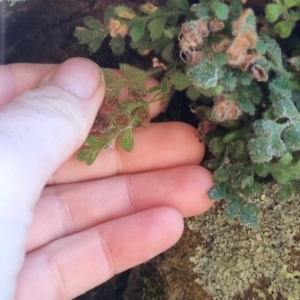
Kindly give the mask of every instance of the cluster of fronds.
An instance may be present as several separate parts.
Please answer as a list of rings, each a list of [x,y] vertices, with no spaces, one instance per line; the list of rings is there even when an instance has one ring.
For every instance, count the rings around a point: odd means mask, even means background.
[[[290,37],[291,41],[300,41],[297,37],[291,35],[297,21],[300,17],[300,2],[296,0],[277,0],[267,5],[265,16],[256,16],[251,8],[243,8],[246,1],[236,0],[203,0],[198,4],[190,6],[187,0],[168,0],[165,6],[156,6],[150,3],[142,5],[138,14],[126,6],[108,7],[105,12],[103,25],[99,20],[87,16],[84,20],[86,27],[76,28],[76,34],[81,44],[88,44],[91,53],[97,52],[105,38],[110,38],[110,45],[114,54],[119,55],[125,51],[126,37],[130,37],[130,46],[149,59],[153,64],[148,71],[142,71],[126,65],[121,66],[124,76],[115,78],[110,71],[105,71],[108,87],[107,103],[111,109],[106,114],[100,113],[95,124],[97,133],[90,135],[86,143],[86,148],[79,153],[79,159],[89,164],[93,162],[100,150],[120,135],[120,144],[127,152],[133,148],[132,128],[147,125],[149,121],[149,102],[145,102],[145,95],[156,93],[152,101],[162,100],[166,102],[172,93],[172,89],[179,91],[185,90],[188,98],[193,101],[193,110],[201,120],[198,129],[199,139],[207,144],[212,157],[204,163],[214,174],[215,186],[209,192],[210,199],[217,201],[223,199],[227,200],[227,215],[230,220],[239,216],[242,223],[254,228],[258,226],[258,208],[247,199],[261,191],[263,183],[272,178],[282,186],[277,196],[280,200],[288,199],[292,193],[300,193],[300,75],[300,57],[292,54],[300,50],[288,48],[288,53],[283,54],[277,39]],[[144,88],[147,77],[159,71],[164,76],[161,85],[148,91]],[[128,100],[119,102],[118,97],[121,87],[129,85]]]

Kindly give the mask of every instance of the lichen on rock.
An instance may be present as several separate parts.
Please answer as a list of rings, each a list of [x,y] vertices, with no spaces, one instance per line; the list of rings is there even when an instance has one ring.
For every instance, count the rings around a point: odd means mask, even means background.
[[[197,248],[194,256],[189,259],[195,265],[193,269],[198,276],[197,282],[201,285],[212,295],[214,300],[231,300],[251,289],[255,295],[255,299],[282,299],[293,300],[300,299],[300,246],[299,242],[300,236],[300,200],[294,199],[284,202],[275,201],[275,195],[278,190],[278,186],[268,185],[258,199],[252,199],[261,210],[260,227],[255,230],[242,226],[236,222],[228,222],[223,212],[223,204],[218,205],[203,215],[187,220],[188,227],[195,232],[199,233],[203,242]],[[262,288],[259,282],[263,280],[269,283]]]

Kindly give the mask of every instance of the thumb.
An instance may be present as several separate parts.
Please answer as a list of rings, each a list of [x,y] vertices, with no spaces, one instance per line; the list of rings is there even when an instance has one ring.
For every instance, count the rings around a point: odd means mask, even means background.
[[[0,288],[3,299],[9,299],[13,297],[17,275],[22,265],[25,254],[25,244],[27,229],[31,221],[34,207],[48,179],[56,169],[76,151],[84,141],[90,129],[105,94],[105,85],[99,68],[93,63],[85,59],[73,58],[60,65],[49,74],[45,76],[37,88],[16,97],[7,105],[0,110],[0,244]]]

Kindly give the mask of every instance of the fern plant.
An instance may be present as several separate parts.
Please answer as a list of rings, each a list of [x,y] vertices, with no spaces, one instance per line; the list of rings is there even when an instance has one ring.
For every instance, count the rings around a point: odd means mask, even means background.
[[[187,0],[168,0],[165,6],[156,6],[148,2],[140,7],[140,12],[136,12],[126,6],[108,7],[104,14],[104,23],[89,16],[84,19],[85,27],[77,27],[75,34],[81,44],[87,44],[91,53],[98,51],[104,39],[109,38],[112,51],[116,55],[121,55],[126,49],[126,42],[141,55],[149,58],[153,65],[147,70],[141,70],[123,63],[120,67],[124,77],[117,77],[109,70],[105,70],[105,75],[108,86],[106,101],[110,109],[107,113],[99,113],[92,132],[78,156],[79,160],[92,164],[99,152],[119,136],[120,146],[129,152],[134,147],[132,128],[148,125],[150,120],[149,107],[150,103],[144,100],[145,95],[153,93],[152,101],[168,102],[174,91],[185,91],[193,106],[193,110],[200,120],[197,132],[200,141],[205,141],[211,157],[205,161],[204,165],[213,172],[216,184],[208,193],[211,199],[217,201],[224,199],[227,203],[226,215],[230,221],[239,216],[241,223],[254,228],[258,227],[258,209],[249,199],[260,192],[264,183],[273,180],[282,186],[276,197],[282,200],[290,198],[292,192],[300,194],[300,57],[283,54],[277,39],[289,37],[300,15],[300,2],[296,0],[277,0],[266,6],[266,15],[256,16],[251,8],[245,8],[243,0],[204,0],[190,6]],[[158,73],[162,79],[160,86],[144,91],[146,77]],[[117,101],[120,90],[125,85],[129,86],[128,99],[121,102]]]

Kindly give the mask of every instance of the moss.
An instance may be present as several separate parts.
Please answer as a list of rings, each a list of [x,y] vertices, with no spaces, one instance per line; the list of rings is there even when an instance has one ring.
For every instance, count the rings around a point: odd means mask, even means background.
[[[220,299],[224,300],[240,299],[238,296],[251,292],[252,298],[246,297],[241,299],[285,299],[291,300],[300,299],[300,258],[299,232],[300,220],[300,206],[299,199],[294,199],[284,202],[278,202],[274,198],[279,186],[273,185],[268,185],[260,196],[253,200],[261,210],[259,230],[255,230],[242,226],[234,222],[229,223],[223,213],[224,205],[217,205],[204,215],[196,217],[187,221],[189,228],[198,233],[205,242],[197,247],[195,255],[189,259],[194,263],[194,271],[198,276],[197,282],[203,286],[216,300]],[[266,282],[261,286],[262,281]]]

